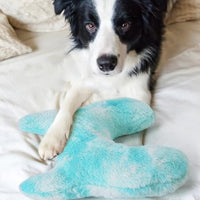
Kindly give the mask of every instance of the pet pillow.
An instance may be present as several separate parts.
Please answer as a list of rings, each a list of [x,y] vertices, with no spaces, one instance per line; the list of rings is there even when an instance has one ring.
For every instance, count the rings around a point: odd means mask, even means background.
[[[0,11],[0,61],[16,56],[31,52],[32,50],[31,48],[23,44],[22,43],[18,38],[14,30],[9,23],[6,16]]]
[[[173,5],[173,9],[172,8],[170,12],[169,11],[165,22],[167,24],[171,24],[176,23],[200,19],[200,1],[198,0],[170,0],[169,3],[169,8],[172,7],[171,5]]]
[[[39,32],[44,32],[57,31],[62,30],[66,28],[66,23],[63,16],[56,16],[54,12],[54,8],[52,2],[52,0],[1,0],[0,3],[0,7],[3,12],[7,15],[8,15],[9,20],[13,27],[30,31]]]
[[[139,101],[127,98],[112,100],[99,102],[80,108],[75,114],[70,137],[64,150],[57,158],[55,167],[47,173],[34,176],[23,182],[20,186],[21,191],[28,196],[34,199],[57,200],[75,199],[87,197],[98,197],[115,198],[126,197],[130,198],[135,197],[156,197],[165,195],[174,191],[184,184],[187,174],[188,166],[186,157],[178,150],[166,147],[154,146],[145,146],[131,147],[116,143],[112,140],[120,136],[139,132],[151,126],[154,121],[154,113],[148,105]],[[41,113],[27,116],[20,121],[20,128],[22,131],[44,135],[56,116],[57,111],[48,111]]]

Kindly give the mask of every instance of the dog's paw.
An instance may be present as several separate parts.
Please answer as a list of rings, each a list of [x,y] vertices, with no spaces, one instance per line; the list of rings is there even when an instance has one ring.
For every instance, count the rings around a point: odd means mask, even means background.
[[[52,159],[53,158],[57,155],[61,153],[64,149],[66,144],[67,139],[66,139],[65,135],[62,137],[58,137],[51,135],[53,136],[46,137],[42,140],[39,146],[39,153],[40,157],[44,160]]]
[[[69,117],[63,119],[61,117],[54,121],[54,122],[45,135],[41,142],[39,146],[39,150],[38,150],[40,157],[44,160],[52,159],[53,158],[57,155],[61,153],[64,149],[68,138],[70,133],[70,129],[72,122],[72,121],[71,117],[67,116]]]

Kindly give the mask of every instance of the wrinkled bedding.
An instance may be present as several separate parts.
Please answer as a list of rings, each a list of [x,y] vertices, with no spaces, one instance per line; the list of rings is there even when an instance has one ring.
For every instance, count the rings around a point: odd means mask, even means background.
[[[9,23],[7,16],[2,13],[0,9],[0,61],[13,57],[18,56],[23,54],[28,53],[32,51],[30,47],[26,46],[20,42],[15,33],[15,31]]]
[[[32,53],[7,60],[0,63],[0,200],[29,200],[19,192],[18,185],[27,178],[31,176],[51,169],[54,165],[54,161],[49,161],[45,162],[41,160],[37,152],[39,142],[41,138],[38,136],[23,133],[18,130],[18,120],[26,114],[57,108],[62,95],[65,91],[66,81],[71,78],[68,72],[74,70],[71,63],[61,63],[65,55],[65,50],[67,42],[67,36],[66,31],[47,33],[34,33],[22,31],[17,31],[18,37],[27,45],[33,49]],[[156,124],[146,132],[145,144],[157,144],[171,146],[180,149],[188,156],[190,164],[190,171],[188,183],[175,193],[166,197],[160,198],[163,200],[200,200],[200,128],[199,130],[200,119],[200,21],[194,21],[171,25],[167,29],[166,40],[164,46],[162,61],[159,70],[160,74],[155,92],[153,107],[156,113]],[[134,140],[128,139],[129,145]]]

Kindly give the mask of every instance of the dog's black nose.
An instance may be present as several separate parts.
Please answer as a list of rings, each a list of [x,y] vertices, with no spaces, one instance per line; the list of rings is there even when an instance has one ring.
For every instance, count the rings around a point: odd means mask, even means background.
[[[103,55],[97,59],[97,63],[100,70],[104,72],[114,71],[112,70],[114,70],[116,66],[118,61],[116,56],[112,55],[109,55],[105,54],[107,55]]]

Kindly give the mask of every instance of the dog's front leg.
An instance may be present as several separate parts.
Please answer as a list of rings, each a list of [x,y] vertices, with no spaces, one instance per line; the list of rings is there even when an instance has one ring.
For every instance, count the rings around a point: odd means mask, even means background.
[[[87,99],[91,94],[92,91],[90,89],[79,87],[72,87],[66,95],[58,113],[53,123],[39,145],[39,154],[41,158],[45,160],[50,159],[51,159],[63,151],[70,133],[70,130],[73,119],[73,116],[76,111]]]

